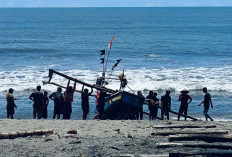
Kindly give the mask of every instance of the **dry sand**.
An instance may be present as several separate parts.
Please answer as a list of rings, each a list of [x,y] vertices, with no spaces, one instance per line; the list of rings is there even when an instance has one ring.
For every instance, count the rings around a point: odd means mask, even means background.
[[[0,140],[0,156],[68,156],[117,156],[158,155],[166,155],[171,152],[188,152],[205,151],[205,149],[197,148],[184,148],[180,147],[162,148],[157,148],[156,145],[160,142],[168,142],[168,136],[151,136],[152,133],[170,131],[191,131],[194,129],[172,129],[174,128],[166,129],[156,129],[155,126],[160,125],[165,125],[169,126],[174,125],[201,125],[199,126],[208,125],[214,125],[218,126],[212,130],[228,130],[229,133],[232,133],[232,122],[208,122],[200,121],[196,122],[188,121],[150,121],[146,120],[142,121],[133,121],[129,120],[119,121],[109,121],[89,120],[85,121],[79,120],[20,120],[0,119],[0,133],[22,131],[27,131],[33,129],[54,129],[54,133],[50,135],[23,137],[12,139],[6,139]],[[73,137],[67,137],[67,131],[72,129],[77,130],[77,135],[70,135]],[[217,149],[210,149],[210,151],[217,151]],[[208,129],[198,129],[203,131]],[[126,154],[134,154],[132,155],[124,155]]]

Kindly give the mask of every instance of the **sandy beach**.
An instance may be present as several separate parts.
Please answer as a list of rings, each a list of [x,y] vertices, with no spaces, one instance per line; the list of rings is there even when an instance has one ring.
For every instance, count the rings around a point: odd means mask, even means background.
[[[200,132],[205,133],[208,131],[217,134],[221,132],[227,136],[232,132],[232,122],[211,122],[199,121],[195,122],[189,121],[145,121],[131,121],[127,120],[121,121],[111,121],[89,120],[85,121],[79,120],[20,120],[0,119],[0,134],[5,133],[34,130],[52,129],[54,130],[53,134],[46,135],[21,137],[13,139],[0,139],[0,150],[1,156],[87,156],[85,157],[94,156],[169,156],[169,153],[185,153],[208,152],[206,151],[214,152],[218,152],[219,149],[213,148],[195,148],[178,146],[170,147],[158,147],[159,143],[169,142],[169,137],[174,134],[184,133],[188,134]],[[195,142],[189,141],[186,143],[208,144],[208,143],[200,140]],[[231,146],[230,141],[225,142],[215,142],[212,144],[224,144]],[[76,130],[78,134],[67,134],[68,131],[73,129]],[[220,152],[228,152],[228,149],[221,149]],[[188,126],[195,126],[200,128],[188,128]],[[166,134],[161,135],[161,133],[168,133]]]

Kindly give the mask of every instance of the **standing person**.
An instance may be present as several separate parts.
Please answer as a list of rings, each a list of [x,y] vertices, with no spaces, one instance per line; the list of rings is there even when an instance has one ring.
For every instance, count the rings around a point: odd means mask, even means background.
[[[169,120],[169,112],[171,108],[171,101],[170,92],[172,91],[167,90],[165,96],[164,94],[161,98],[161,119],[164,119],[164,115],[166,115],[168,120]]]
[[[7,118],[15,119],[14,118],[14,116],[15,110],[13,109],[17,108],[17,107],[14,101],[18,99],[14,98],[13,93],[14,90],[11,88],[10,88],[6,97],[7,103]]]
[[[138,119],[143,120],[143,105],[142,105],[136,114],[136,119],[138,120],[140,120]],[[138,90],[137,95],[143,97],[144,99],[144,96],[143,96],[141,91],[139,91]]]
[[[148,108],[150,111],[149,120],[155,120],[157,116],[157,115],[159,100],[156,96],[157,96],[157,95],[156,91],[155,94],[153,91],[149,91],[149,94],[146,98],[149,104],[148,103]]]
[[[33,101],[34,102],[33,107],[33,118],[36,119],[36,115],[38,119],[41,119],[42,115],[42,110],[44,106],[44,96],[42,92],[41,91],[41,86],[37,86],[37,91],[33,93],[29,96],[29,99]]]
[[[106,98],[107,97],[111,95],[109,93],[108,95],[105,91],[101,90],[98,98],[98,104],[99,114],[99,118],[101,118],[103,113],[104,113],[104,109]]]
[[[49,97],[50,99],[54,101],[54,106],[53,119],[55,119],[57,115],[57,120],[58,119],[60,119],[60,115],[63,113],[64,97],[63,92],[62,94],[62,89],[63,88],[59,87],[57,88],[57,92],[52,93]]]
[[[88,89],[84,89],[84,85],[82,88],[81,99],[81,104],[83,112],[83,120],[86,120],[87,116],[89,113],[89,96],[92,94],[93,90],[91,87],[91,91],[89,94]]]
[[[44,91],[44,104],[42,113],[42,117],[45,119],[47,119],[48,116],[47,109],[49,102],[48,95],[47,97],[48,93],[47,91]]]
[[[69,79],[66,90],[64,96],[65,94],[64,98],[64,102],[63,115],[63,119],[69,119],[71,118],[72,108],[73,96],[76,86],[76,82],[74,83],[74,87],[68,85],[70,85],[70,81]]]
[[[211,96],[208,92],[206,86],[205,88],[204,86],[203,91],[205,93],[204,100],[197,106],[202,106],[200,105],[204,104],[204,109],[203,113],[205,116],[207,122],[208,118],[212,121],[214,120],[208,115],[209,106],[211,105],[212,110],[213,109],[213,105],[211,100]]]
[[[179,109],[179,113],[182,113],[180,114],[184,113],[184,115],[188,116],[187,115],[188,105],[189,104],[192,102],[192,98],[188,95],[189,91],[184,89],[184,90],[181,91],[181,95],[179,97],[178,101],[181,101],[181,104]],[[180,115],[178,115],[178,122],[180,118]],[[187,118],[188,117],[185,117],[185,121]]]

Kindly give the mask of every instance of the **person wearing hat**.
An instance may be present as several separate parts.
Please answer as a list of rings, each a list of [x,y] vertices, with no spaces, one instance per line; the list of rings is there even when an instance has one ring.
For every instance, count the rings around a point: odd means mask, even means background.
[[[161,119],[164,119],[164,115],[166,115],[168,120],[169,120],[169,112],[171,108],[171,101],[170,92],[172,91],[168,90],[167,89],[165,96],[164,94],[161,98]]]
[[[91,87],[91,93],[90,91],[89,93],[87,88],[84,89],[84,85],[82,88],[81,99],[81,104],[83,112],[83,120],[86,120],[89,113],[89,96],[92,94],[93,90]]]
[[[17,107],[14,101],[17,100],[13,95],[13,91],[15,91],[11,88],[10,88],[8,93],[6,97],[7,103],[7,118],[9,118],[13,119],[14,118],[14,114],[15,112],[14,108],[18,108]]]
[[[188,95],[189,91],[185,89],[183,90],[182,90],[180,95],[178,101],[181,101],[181,104],[179,109],[179,113],[183,114],[187,116],[188,104],[190,104],[192,100],[192,98]],[[178,122],[180,118],[180,115],[178,115],[178,120],[177,118]],[[185,117],[185,121],[187,118],[188,117]]]
[[[55,119],[57,115],[57,120],[58,119],[60,119],[60,115],[62,114],[64,102],[64,96],[62,92],[62,88],[60,87],[58,87],[57,90],[57,92],[52,93],[49,97],[50,99],[54,101],[54,106],[53,119]]]

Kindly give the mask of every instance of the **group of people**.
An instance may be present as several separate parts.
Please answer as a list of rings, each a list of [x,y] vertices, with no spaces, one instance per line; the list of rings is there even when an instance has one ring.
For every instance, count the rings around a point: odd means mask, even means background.
[[[36,91],[29,96],[29,99],[33,101],[33,118],[36,119],[36,118],[40,119],[42,118],[47,119],[48,115],[47,108],[49,103],[49,99],[53,100],[54,102],[54,106],[53,119],[60,119],[62,114],[63,115],[63,119],[70,119],[71,117],[72,110],[72,106],[74,91],[76,91],[76,83],[75,81],[73,88],[70,84],[70,80],[69,80],[67,85],[66,90],[63,94],[62,92],[62,88],[58,87],[56,92],[52,93],[48,98],[48,93],[47,91],[41,92],[41,86],[37,86]],[[93,91],[93,89],[92,88],[90,93],[89,90],[83,86],[81,91],[77,91],[81,93],[81,105],[83,113],[83,120],[87,119],[90,110],[89,105],[89,95],[90,97]],[[12,119],[14,118],[15,108],[17,108],[16,103],[15,105],[15,100],[17,100],[13,95],[13,93],[14,89],[10,88],[6,98],[7,100],[7,118],[11,118]],[[105,99],[107,95],[105,91],[99,91],[96,97],[97,97],[97,107],[96,105],[97,110],[96,112],[99,118],[103,114],[104,110]]]
[[[58,87],[56,92],[52,93],[48,98],[48,92],[44,91],[42,94],[41,90],[41,86],[37,86],[36,91],[29,96],[29,99],[33,101],[33,119],[39,118],[38,119],[44,118],[45,120],[48,116],[47,108],[49,103],[49,99],[54,100],[54,106],[53,119],[60,119],[61,115],[63,115],[63,119],[70,119],[72,111],[72,105],[74,92],[76,87],[76,83],[74,83],[74,87],[70,86],[70,81],[69,79],[66,90],[63,94],[62,92],[62,88]],[[161,119],[164,119],[165,115],[169,121],[169,113],[171,109],[171,99],[170,95],[171,91],[167,90],[165,94],[161,98],[161,104],[157,97],[157,93],[149,90],[149,93],[145,100],[148,104],[148,108],[150,112],[149,117],[150,120],[156,120],[159,106],[160,103],[161,112]],[[192,102],[192,98],[188,95],[189,91],[187,90],[182,90],[180,95],[178,101],[180,101],[180,105],[179,112],[177,120],[181,119],[180,118],[180,114],[185,115],[185,121],[187,117],[188,105]],[[94,89],[91,89],[91,92],[83,86],[81,93],[81,105],[83,113],[83,120],[87,119],[89,112],[89,95],[90,97]],[[16,107],[15,100],[17,100],[13,95],[14,89],[10,88],[6,98],[7,100],[7,118],[13,119],[15,111],[14,110]],[[208,113],[209,107],[214,108],[212,103],[210,94],[208,92],[205,86],[202,91],[205,93],[204,100],[198,105],[200,106],[204,103],[204,115],[207,122],[208,118],[212,120]],[[105,101],[107,96],[107,92],[101,91],[97,95],[96,108],[97,116],[100,118],[104,110]],[[143,105],[136,114],[135,119],[143,120]],[[144,97],[141,91],[137,91],[139,96]]]
[[[149,116],[149,120],[155,120],[157,117],[158,110],[159,106],[159,104],[161,104],[160,109],[161,107],[161,119],[163,120],[165,115],[166,116],[168,121],[169,119],[169,112],[171,109],[171,103],[170,90],[167,90],[165,94],[161,98],[161,103],[159,103],[159,99],[157,97],[157,93],[152,91],[149,91],[149,94],[144,101],[148,103],[148,108],[150,112]],[[186,121],[187,117],[188,110],[188,106],[192,101],[192,99],[190,95],[188,93],[190,92],[187,90],[182,90],[180,95],[178,99],[179,102],[180,100],[180,106],[177,119],[179,122],[180,118],[180,115],[184,115]],[[203,113],[207,122],[208,119],[213,120],[208,114],[208,113],[210,105],[213,110],[213,106],[210,94],[208,92],[207,88],[205,87],[204,86],[203,91],[205,93],[204,100],[197,106],[202,106],[200,105],[204,104],[204,108]],[[143,106],[141,106],[136,115],[136,119],[138,119],[142,120],[143,118]],[[137,95],[138,95],[143,97],[142,92],[138,90]]]
[[[57,92],[52,93],[48,98],[48,93],[45,91],[43,94],[41,91],[41,86],[37,86],[36,91],[29,96],[29,99],[33,101],[33,117],[34,119],[38,118],[39,119],[44,118],[45,120],[48,116],[47,112],[47,108],[49,103],[49,98],[54,101],[54,108],[53,119],[55,119],[57,115],[57,119],[59,119],[61,114],[63,114],[63,119],[70,119],[72,111],[73,94],[74,94],[75,89],[75,85],[74,83],[74,87],[70,86],[70,82],[69,80],[65,93],[64,91],[64,95],[62,92],[62,88],[60,87],[58,87]]]

